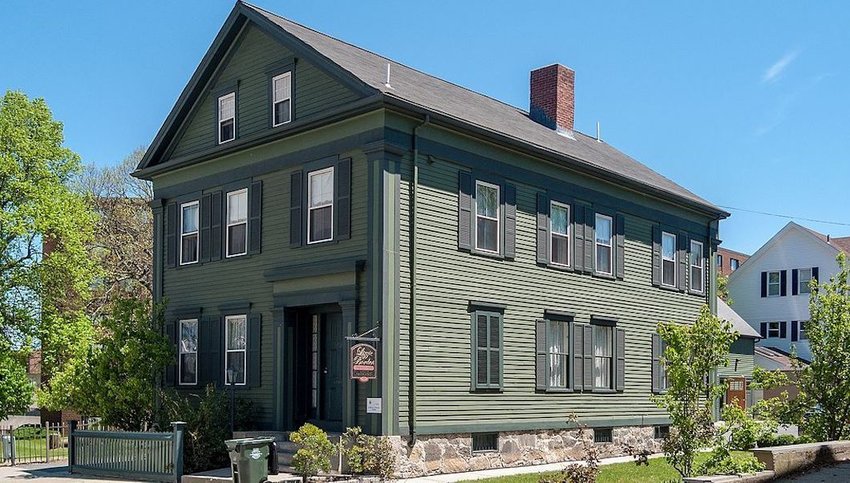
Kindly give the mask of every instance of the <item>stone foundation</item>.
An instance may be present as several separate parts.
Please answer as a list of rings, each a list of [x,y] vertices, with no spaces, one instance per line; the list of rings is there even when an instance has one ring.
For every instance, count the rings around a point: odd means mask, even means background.
[[[500,432],[498,436],[498,451],[472,452],[472,434],[468,433],[418,436],[413,447],[409,447],[409,438],[397,436],[390,439],[398,454],[397,477],[404,478],[435,474],[460,472],[582,460],[585,456],[582,442],[577,429],[563,430]],[[650,426],[613,427],[612,435],[613,443],[595,443],[600,458],[628,455],[627,446],[654,453],[661,451],[661,440],[654,439],[654,427]],[[592,444],[593,432],[589,430],[584,434]]]

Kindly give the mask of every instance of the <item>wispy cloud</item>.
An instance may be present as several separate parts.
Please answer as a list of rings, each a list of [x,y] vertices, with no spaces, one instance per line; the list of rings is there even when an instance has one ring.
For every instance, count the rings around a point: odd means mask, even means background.
[[[805,83],[786,93],[780,96],[773,108],[768,114],[764,122],[756,128],[755,133],[758,136],[762,136],[770,132],[781,124],[788,118],[798,101],[810,91],[814,89],[823,81],[833,75],[828,73],[822,73],[808,78]]]
[[[766,70],[762,77],[762,83],[769,83],[775,81],[787,68],[790,64],[794,62],[801,52],[800,49],[795,49],[786,53]]]

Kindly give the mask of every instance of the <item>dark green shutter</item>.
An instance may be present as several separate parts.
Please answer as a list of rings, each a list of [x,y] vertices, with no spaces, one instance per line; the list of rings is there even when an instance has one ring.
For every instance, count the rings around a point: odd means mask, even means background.
[[[490,351],[490,363],[489,382],[491,387],[496,388],[501,388],[503,384],[502,355],[502,316],[494,314],[490,316],[489,325],[489,333],[490,339],[489,343]]]
[[[584,214],[584,241],[585,245],[584,252],[584,269],[585,273],[593,273],[595,266],[595,250],[594,246],[595,238],[595,211],[590,207],[585,207]]]
[[[222,318],[216,316],[214,317],[205,317],[199,321],[199,345],[198,352],[199,368],[198,366],[199,375],[198,380],[200,385],[205,386],[209,384],[213,384],[219,386],[223,385],[224,378],[223,374],[224,368],[222,343],[223,345],[223,329]]]
[[[780,272],[780,296],[787,296],[787,270],[783,270],[781,271]]]
[[[221,259],[223,238],[222,229],[223,224],[222,195],[222,191],[217,191],[211,194],[210,203],[210,213],[211,219],[209,235],[210,255],[210,260],[217,260]]]
[[[504,255],[506,259],[514,259],[516,252],[516,187],[511,184],[505,184],[504,191]]]
[[[573,215],[572,213],[573,223],[572,230],[574,241],[574,249],[573,253],[574,269],[579,272],[584,269],[585,255],[585,242],[584,215],[585,207],[577,203],[573,207]]]
[[[335,184],[334,229],[334,239],[339,240],[351,239],[351,183],[352,165],[350,157],[339,161],[336,166]]]
[[[261,385],[261,349],[262,327],[262,321],[261,314],[251,314],[248,318],[248,325],[247,330],[248,334],[247,347],[247,384],[251,387],[257,387]]]
[[[763,298],[767,297],[767,283],[768,273],[764,271],[762,272],[761,273],[761,282],[760,289],[761,297]]]
[[[584,325],[580,324],[571,324],[572,326],[572,373],[572,386],[575,391],[581,391],[584,387],[584,329]]]
[[[210,232],[211,218],[211,194],[206,194],[201,197],[199,205],[199,260],[201,263],[210,261],[210,240],[211,236]]]
[[[661,228],[657,225],[652,225],[652,285],[657,286],[661,286],[662,270],[661,236]]]
[[[248,252],[250,254],[256,254],[261,252],[262,242],[262,200],[263,196],[262,181],[255,181],[251,183],[248,192]]]
[[[798,269],[792,269],[792,295],[798,295],[799,277],[799,273]]]
[[[689,240],[687,235],[683,233],[679,233],[677,237],[678,245],[678,289],[681,291],[686,291],[688,287],[687,278],[688,280],[688,256]]]
[[[303,228],[304,230],[303,211],[303,172],[299,170],[291,173],[290,196],[290,246],[302,246],[304,238]]]
[[[616,328],[614,331],[615,333],[615,347],[616,363],[614,383],[615,383],[615,390],[622,392],[625,387],[625,329]]]
[[[547,340],[547,321],[540,319],[535,322],[536,332],[536,390],[546,390],[548,386],[548,376],[547,371],[548,367],[547,360],[548,347]]]
[[[787,336],[787,321],[783,321],[779,323],[780,327],[780,338],[785,339]]]
[[[588,325],[584,325],[582,328],[584,333],[583,338],[584,347],[583,352],[584,359],[583,366],[584,364],[583,385],[586,390],[592,390],[594,386],[593,377],[593,369],[594,365],[593,360],[593,341],[592,326]]]
[[[793,342],[798,341],[798,337],[799,331],[798,321],[794,320],[795,321],[791,321],[791,341]]]
[[[178,226],[177,207],[177,203],[168,203],[166,207],[165,226],[165,242],[166,264],[170,267],[176,267],[177,263],[177,252],[178,248],[177,235]]]
[[[172,357],[169,364],[166,365],[164,373],[163,386],[167,387],[176,386],[177,362],[179,355],[177,340],[177,321],[171,320],[164,323],[164,334],[168,340],[170,346],[173,352]]]
[[[472,246],[472,178],[470,173],[463,171],[459,171],[458,202],[458,248],[467,251],[471,250]]]
[[[618,213],[615,218],[615,263],[615,274],[617,278],[622,280],[624,277],[624,272],[625,256],[624,251],[625,247],[624,226],[624,215]]]
[[[550,223],[549,221],[550,211],[550,203],[548,197],[545,193],[537,193],[537,236],[536,259],[538,264],[549,264]]]

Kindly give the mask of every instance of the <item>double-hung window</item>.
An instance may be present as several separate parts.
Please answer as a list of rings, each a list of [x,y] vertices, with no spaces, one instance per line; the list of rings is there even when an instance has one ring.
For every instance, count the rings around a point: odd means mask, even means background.
[[[771,271],[767,273],[767,297],[780,296],[781,292],[781,271]]]
[[[614,366],[613,361],[613,337],[614,327],[606,325],[592,325],[593,345],[593,365],[594,389],[613,389],[613,370]]]
[[[812,278],[812,268],[808,268],[804,269],[798,269],[799,285],[799,294],[810,294],[810,286],[809,284]]]
[[[502,378],[502,346],[501,342],[502,336],[502,314],[498,312],[476,311],[473,315],[473,325],[472,329],[473,362],[472,367],[473,389],[500,389]]]
[[[221,144],[234,140],[236,131],[236,95],[234,91],[218,98],[218,143]]]
[[[275,127],[290,122],[291,118],[291,72],[286,72],[272,78],[272,95],[273,93],[272,105],[273,127]]]
[[[199,262],[198,261],[199,231],[199,201],[193,201],[180,205],[180,264],[185,265]]]
[[[692,240],[690,244],[690,289],[695,292],[703,292],[704,280],[704,268],[703,247],[703,243]]]
[[[718,269],[722,269],[723,263],[723,256],[719,254],[717,254],[716,259]]]
[[[734,271],[738,269],[740,263],[738,259],[731,258],[730,261],[730,267],[731,271]]]
[[[550,207],[550,231],[551,235],[550,252],[550,263],[554,265],[565,266],[570,266],[570,206],[568,205],[552,201]]]
[[[601,214],[596,214],[595,221],[595,271],[599,273],[611,275],[613,263],[613,221],[612,217]]]
[[[226,256],[232,257],[247,254],[247,201],[248,195],[247,188],[227,193],[227,213]]]
[[[334,180],[334,168],[330,167],[308,173],[308,187],[307,240],[308,244],[323,242],[333,240]]]
[[[781,322],[768,322],[767,327],[767,338],[781,338]]]
[[[676,252],[677,239],[676,235],[666,232],[662,232],[662,285],[666,286],[675,287],[677,283],[676,267],[677,261],[677,250]]]
[[[488,252],[499,253],[500,233],[500,190],[499,186],[480,181],[476,181],[476,195],[475,199],[476,209],[476,227],[475,246],[477,250]]]
[[[547,361],[549,373],[548,388],[567,388],[569,385],[569,352],[570,340],[569,333],[570,327],[569,322],[558,320],[547,320]]]
[[[243,386],[246,382],[247,346],[247,317],[244,315],[234,315],[225,317],[225,381],[229,381],[227,374],[231,369],[233,373],[232,383]]]
[[[798,340],[806,340],[808,339],[807,330],[807,326],[809,323],[809,321],[800,321],[798,327]]]
[[[178,381],[180,385],[193,385],[197,384],[198,352],[198,319],[179,320],[179,359],[178,364],[179,376]]]

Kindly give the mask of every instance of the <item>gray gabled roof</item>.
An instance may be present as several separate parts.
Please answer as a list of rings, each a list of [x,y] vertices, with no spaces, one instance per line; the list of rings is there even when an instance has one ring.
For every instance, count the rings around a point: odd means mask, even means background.
[[[761,339],[761,335],[723,300],[717,297],[717,314],[718,318],[725,320],[731,323],[735,331],[738,331],[740,337]]]
[[[379,55],[316,31],[258,7],[246,4],[250,8],[298,39],[366,84],[387,96],[513,139],[553,153],[575,159],[588,167],[635,181],[639,184],[674,196],[724,217],[729,215],[712,204],[607,144],[589,136],[576,132],[572,140],[532,120],[526,111],[414,69]],[[390,88],[386,84],[387,63],[391,65]]]

